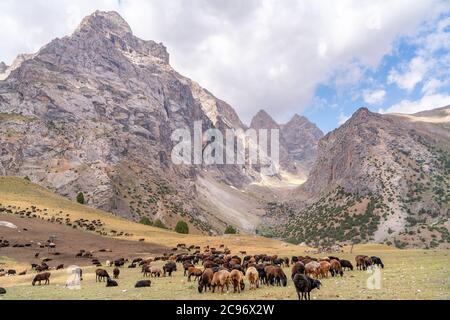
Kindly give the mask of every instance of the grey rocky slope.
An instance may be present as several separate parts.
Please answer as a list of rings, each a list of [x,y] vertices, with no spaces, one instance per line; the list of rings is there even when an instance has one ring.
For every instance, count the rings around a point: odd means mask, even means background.
[[[244,231],[252,232],[259,222],[261,199],[239,190],[260,178],[259,168],[238,165],[214,166],[175,166],[170,159],[174,143],[170,139],[173,131],[180,128],[192,129],[195,121],[202,121],[204,131],[210,128],[229,129],[247,129],[232,107],[214,96],[195,82],[179,74],[170,66],[169,55],[164,45],[151,41],[145,41],[134,36],[130,27],[116,12],[96,12],[84,19],[71,36],[51,41],[36,53],[19,55],[10,67],[1,63],[0,68],[0,174],[26,177],[73,200],[79,191],[84,193],[88,205],[109,211],[130,219],[139,220],[146,215],[153,221],[159,219],[172,228],[180,218],[188,222],[192,232],[222,232],[227,224],[232,224]]]
[[[223,101],[217,99],[193,81],[178,74],[169,64],[169,55],[164,45],[136,38],[127,23],[115,12],[97,12],[85,19],[71,36],[54,40],[33,55],[21,55],[8,70],[2,70],[7,79],[0,81],[1,142],[0,175],[28,176],[31,180],[73,199],[79,191],[85,192],[89,205],[114,212],[128,218],[139,220],[141,216],[148,216],[153,220],[160,218],[170,225],[181,218],[191,221],[192,228],[204,232],[224,224],[205,217],[195,202],[197,190],[195,182],[201,168],[173,165],[169,158],[172,148],[171,133],[178,128],[192,128],[193,121],[202,121],[205,130],[214,127],[239,127],[243,126],[233,109]],[[210,170],[213,177],[238,185],[249,181],[240,168],[232,167],[214,168]]]
[[[260,110],[253,118],[251,122],[250,127],[254,129],[278,129],[280,133],[280,164],[283,169],[302,177],[306,178],[316,159],[317,155],[317,148],[319,140],[323,137],[323,133],[316,125],[312,123],[306,118],[296,114],[287,124],[278,124],[265,110]]]
[[[325,136],[319,143],[318,157],[311,171],[307,182],[296,191],[299,200],[281,204],[273,203],[269,205],[267,219],[281,222],[276,230],[294,241],[328,244],[334,241],[351,242],[364,242],[371,241],[393,243],[400,247],[407,245],[428,247],[447,246],[450,241],[449,233],[450,195],[450,120],[447,116],[450,112],[450,106],[436,110],[413,115],[385,115],[373,113],[366,109],[360,109],[344,125]]]

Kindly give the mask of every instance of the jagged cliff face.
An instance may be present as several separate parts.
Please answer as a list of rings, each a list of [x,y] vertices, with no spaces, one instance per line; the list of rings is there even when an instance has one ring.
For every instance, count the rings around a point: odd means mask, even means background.
[[[349,121],[320,140],[319,145],[318,157],[310,173],[308,180],[297,192],[307,193],[307,200],[302,203],[292,203],[283,208],[274,206],[270,209],[272,216],[280,215],[285,217],[283,223],[284,236],[313,243],[339,241],[348,241],[365,242],[370,241],[394,243],[400,247],[406,244],[431,247],[440,246],[448,246],[450,202],[450,122],[447,116],[450,111],[450,107],[415,115],[383,115],[369,112],[366,108],[358,110]]]
[[[239,128],[242,124],[233,109],[223,101],[217,99],[197,84],[174,71],[169,64],[169,55],[163,45],[135,37],[127,23],[115,12],[98,12],[85,18],[72,36],[54,40],[34,55],[21,55],[10,68],[2,65],[0,72],[6,80],[0,82],[0,113],[1,130],[0,174],[23,176],[73,199],[79,191],[84,192],[90,205],[138,220],[145,214],[153,219],[162,218],[168,225],[180,215],[195,222],[195,228],[204,231],[212,228],[195,203],[196,193],[195,181],[201,168],[172,165],[170,157],[173,144],[170,137],[174,129],[192,128],[194,121],[203,121],[204,130],[212,127]],[[247,181],[240,168],[227,167],[209,169],[216,178],[238,185]]]
[[[323,132],[314,124],[310,122],[307,118],[296,115],[286,124],[279,124],[265,111],[261,110],[252,119],[250,127],[254,129],[278,129],[280,132],[280,165],[282,169],[306,179],[313,164],[317,156],[317,148],[319,141],[323,136]]]

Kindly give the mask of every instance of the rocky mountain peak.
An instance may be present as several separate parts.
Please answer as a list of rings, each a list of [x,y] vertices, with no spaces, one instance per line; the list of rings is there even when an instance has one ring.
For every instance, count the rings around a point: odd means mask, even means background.
[[[279,126],[271,116],[264,110],[260,110],[253,118],[251,122],[250,127],[254,129],[277,129],[280,127]]]
[[[117,12],[112,11],[106,12],[101,11],[97,11],[92,14],[84,18],[83,20],[75,32],[97,32],[105,34],[109,34],[113,33],[119,36],[131,35],[132,33],[131,27],[129,25]]]
[[[291,124],[302,124],[310,121],[306,118],[306,117],[295,114],[292,118],[286,125]]]

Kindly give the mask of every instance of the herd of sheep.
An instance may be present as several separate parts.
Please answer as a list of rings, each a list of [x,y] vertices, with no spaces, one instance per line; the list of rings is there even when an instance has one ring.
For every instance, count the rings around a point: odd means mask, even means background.
[[[95,272],[97,282],[105,282],[107,287],[117,287],[122,268],[139,269],[143,280],[138,280],[135,285],[136,288],[150,287],[152,282],[147,277],[171,277],[173,273],[177,271],[177,265],[181,265],[188,282],[197,281],[199,294],[209,291],[213,293],[217,291],[222,293],[232,288],[235,294],[245,290],[247,281],[249,290],[257,290],[262,286],[287,286],[288,278],[282,268],[291,267],[290,277],[295,286],[299,300],[305,299],[309,300],[311,291],[322,286],[320,279],[339,276],[344,276],[344,271],[353,269],[352,262],[333,256],[328,256],[321,258],[306,256],[279,257],[275,255],[260,254],[256,255],[248,255],[241,250],[240,255],[232,255],[230,250],[221,245],[221,251],[207,246],[200,252],[200,246],[192,246],[188,249],[183,245],[178,245],[189,251],[195,250],[194,253],[169,254],[147,259],[140,258],[128,259],[122,258],[105,262],[105,266],[113,268],[111,277],[107,270],[103,268],[102,263],[91,254],[81,251],[75,257],[91,258],[92,264],[98,267]],[[374,267],[384,268],[384,265],[379,257],[358,255],[355,259],[357,269],[362,270]],[[32,281],[32,285],[44,283],[46,285],[50,284],[50,267],[44,262],[40,265],[33,264],[32,268],[38,272]],[[163,267],[159,267],[154,264],[155,261],[163,261]],[[81,267],[77,271],[81,281],[83,279]],[[0,287],[0,294],[5,294],[6,290]],[[64,265],[59,265],[56,269],[63,269]],[[9,274],[14,274],[12,270],[7,270]]]

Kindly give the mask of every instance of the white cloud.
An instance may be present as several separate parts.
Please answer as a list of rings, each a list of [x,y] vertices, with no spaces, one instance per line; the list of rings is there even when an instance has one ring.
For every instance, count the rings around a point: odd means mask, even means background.
[[[408,91],[412,91],[424,78],[427,72],[429,71],[431,62],[426,60],[422,57],[418,56],[411,60],[411,61],[405,69],[400,72],[396,70],[391,70],[388,77],[388,83],[390,84],[395,83],[399,88],[404,89]]]
[[[426,82],[423,86],[422,89],[422,93],[426,94],[427,95],[431,95],[437,92],[438,90],[439,89],[445,86],[449,83],[448,79],[444,80],[434,79],[436,78],[432,78]]]
[[[450,95],[446,94],[435,94],[431,95],[424,95],[421,99],[414,101],[407,100],[403,100],[400,102],[392,106],[386,110],[380,109],[379,112],[382,113],[402,113],[411,114],[416,113],[422,111],[429,110],[450,105]]]
[[[340,126],[344,124],[346,122],[352,117],[346,115],[342,112],[341,111],[338,117],[338,125]]]
[[[386,91],[384,90],[378,90],[374,91],[364,91],[363,96],[365,102],[371,105],[380,104],[384,101],[386,95]]]
[[[280,121],[286,121],[294,112],[301,112],[312,102],[316,85],[336,79],[337,72],[348,77],[343,83],[360,80],[364,68],[376,68],[383,56],[391,52],[393,43],[399,36],[412,34],[422,22],[432,20],[441,12],[444,0],[398,0],[386,1],[360,0],[346,1],[284,0],[191,0],[152,1],[142,0],[44,0],[24,1],[0,0],[0,59],[10,63],[18,53],[35,51],[53,38],[70,34],[79,19],[97,9],[119,11],[129,23],[137,36],[165,43],[170,53],[172,64],[179,72],[195,80],[221,98],[232,104],[246,122],[258,110],[264,107]]]

